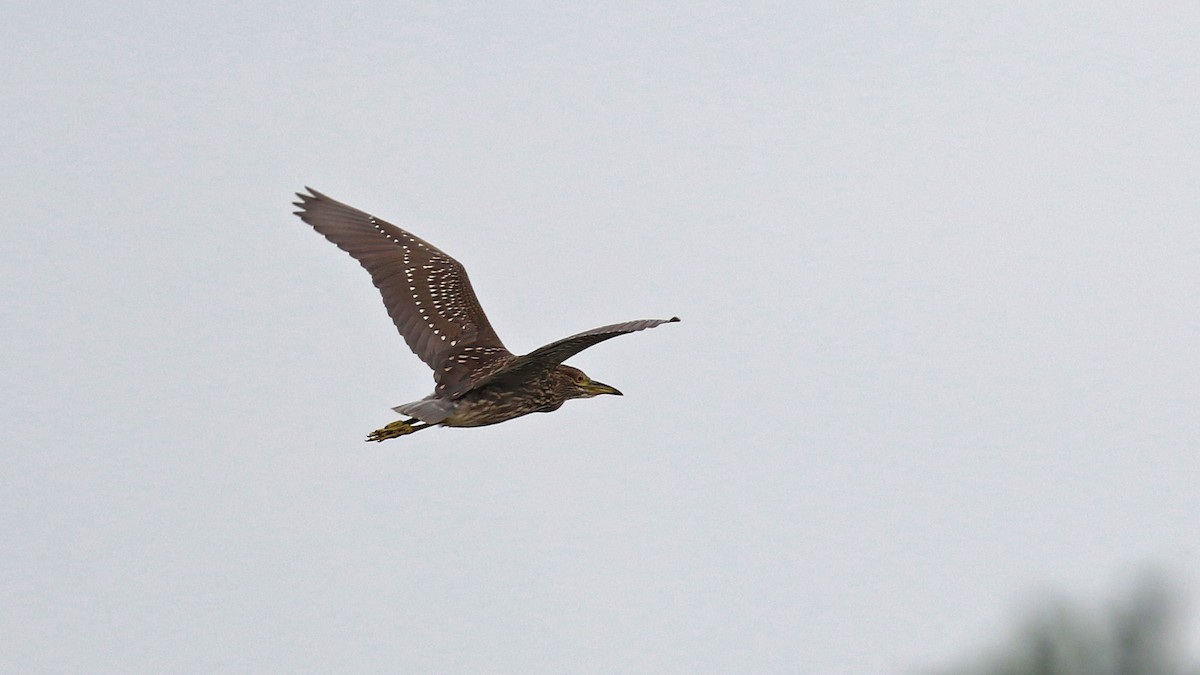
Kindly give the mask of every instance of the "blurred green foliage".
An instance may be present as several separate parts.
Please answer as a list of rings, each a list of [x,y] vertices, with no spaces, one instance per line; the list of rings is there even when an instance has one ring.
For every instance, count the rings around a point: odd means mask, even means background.
[[[1015,636],[987,655],[968,661],[968,665],[930,671],[938,675],[1200,675],[1200,666],[1184,657],[1179,629],[1180,603],[1172,587],[1160,574],[1146,574],[1116,601],[1098,610],[1060,598],[1045,601],[1025,619]]]

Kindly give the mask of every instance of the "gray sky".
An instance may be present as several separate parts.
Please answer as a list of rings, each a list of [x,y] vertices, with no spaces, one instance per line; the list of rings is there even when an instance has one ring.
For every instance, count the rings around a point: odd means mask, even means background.
[[[0,242],[3,305],[0,506],[0,670],[18,672],[656,672],[901,673],[958,660],[994,638],[1043,589],[1100,597],[1150,564],[1174,575],[1195,610],[1200,579],[1200,227],[1200,7],[1193,3],[648,3],[463,5],[395,3],[117,3],[18,3],[0,24],[0,173],[6,198]],[[291,193],[307,184],[410,229],[464,262],[497,331],[516,352],[607,322],[678,315],[685,321],[602,344],[571,362],[626,392],[482,430],[433,430],[376,446],[361,438],[394,417],[388,408],[431,392],[432,378],[395,333],[365,272],[291,215]],[[1187,641],[1200,652],[1195,611]]]

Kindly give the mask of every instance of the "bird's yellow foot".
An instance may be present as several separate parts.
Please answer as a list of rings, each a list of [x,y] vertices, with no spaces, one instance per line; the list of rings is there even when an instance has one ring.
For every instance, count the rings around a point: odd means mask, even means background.
[[[415,427],[410,423],[402,420],[398,420],[385,426],[383,428],[372,431],[365,440],[377,442],[410,434],[423,427]]]

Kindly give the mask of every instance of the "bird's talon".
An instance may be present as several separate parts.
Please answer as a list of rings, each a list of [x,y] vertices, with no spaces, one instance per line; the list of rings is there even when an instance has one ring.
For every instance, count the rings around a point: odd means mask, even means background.
[[[413,433],[417,430],[409,423],[402,420],[398,420],[372,432],[368,436],[366,440],[377,442],[406,435]]]

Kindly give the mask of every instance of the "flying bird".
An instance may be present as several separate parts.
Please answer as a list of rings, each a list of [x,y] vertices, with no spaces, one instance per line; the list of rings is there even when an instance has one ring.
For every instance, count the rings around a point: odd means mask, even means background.
[[[295,215],[359,262],[368,271],[396,328],[414,353],[434,371],[435,391],[423,399],[392,408],[405,417],[368,434],[366,441],[381,441],[410,434],[430,426],[475,427],[499,423],[531,413],[556,411],[566,400],[607,394],[622,395],[616,388],[591,379],[582,370],[563,364],[566,359],[604,340],[679,320],[679,318],[638,320],[599,327],[551,343],[522,356],[511,353],[496,335],[476,297],[463,265],[431,244],[398,227],[307,187],[308,194],[298,192]]]

